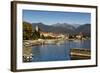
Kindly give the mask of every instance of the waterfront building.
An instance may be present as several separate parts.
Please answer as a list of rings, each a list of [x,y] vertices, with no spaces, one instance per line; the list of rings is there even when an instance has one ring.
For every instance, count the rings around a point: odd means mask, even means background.
[[[78,39],[82,39],[83,37],[83,33],[82,35],[81,31],[79,35],[76,35],[77,40]]]

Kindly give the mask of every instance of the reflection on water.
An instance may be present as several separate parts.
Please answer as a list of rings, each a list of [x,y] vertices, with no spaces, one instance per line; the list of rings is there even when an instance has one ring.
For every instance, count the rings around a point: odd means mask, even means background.
[[[60,43],[55,44],[43,45],[33,46],[29,48],[32,50],[32,62],[47,61],[57,61],[66,60],[70,60],[70,49],[75,48],[86,49],[90,49],[90,40],[71,40],[73,41],[69,40],[71,41],[67,40],[68,41],[64,41],[64,42],[60,44]]]

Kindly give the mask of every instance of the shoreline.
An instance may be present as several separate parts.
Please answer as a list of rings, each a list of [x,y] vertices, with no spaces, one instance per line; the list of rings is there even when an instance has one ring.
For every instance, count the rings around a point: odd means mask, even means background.
[[[86,39],[81,39],[83,40],[77,39],[40,39],[36,40],[24,40],[23,43],[24,46],[32,46],[41,45],[48,44],[46,45],[53,44],[61,44],[66,40],[71,41],[75,41],[79,40],[77,41],[88,40]]]

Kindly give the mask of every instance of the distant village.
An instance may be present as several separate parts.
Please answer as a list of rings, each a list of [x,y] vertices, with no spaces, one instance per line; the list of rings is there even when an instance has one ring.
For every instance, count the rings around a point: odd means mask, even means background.
[[[72,35],[66,34],[66,35],[61,33],[57,33],[49,32],[42,32],[40,28],[38,27],[40,26],[36,26],[34,30],[33,29],[33,33],[37,33],[35,32],[39,33],[40,38],[43,39],[60,39],[58,38],[67,39],[72,39],[70,40],[74,39],[72,40],[78,39],[79,40],[83,40],[87,38],[90,38],[85,36],[84,38],[84,36],[80,31],[80,33],[76,35]]]

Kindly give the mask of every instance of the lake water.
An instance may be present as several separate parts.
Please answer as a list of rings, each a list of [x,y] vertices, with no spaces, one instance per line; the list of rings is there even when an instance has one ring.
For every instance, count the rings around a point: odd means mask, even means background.
[[[33,55],[32,62],[49,61],[57,61],[66,60],[70,60],[71,59],[70,56],[70,49],[75,48],[86,49],[90,49],[91,48],[90,41],[91,40],[80,40],[68,41],[69,40],[62,42],[64,43],[58,44],[60,43],[56,44],[43,45],[33,46],[32,49],[32,53]]]

